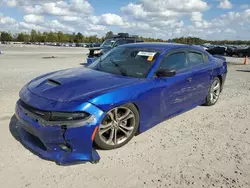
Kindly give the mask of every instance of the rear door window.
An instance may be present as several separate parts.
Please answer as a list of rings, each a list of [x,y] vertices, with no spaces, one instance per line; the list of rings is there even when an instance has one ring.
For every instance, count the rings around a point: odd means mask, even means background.
[[[205,63],[204,59],[203,54],[196,52],[188,52],[188,63],[189,67],[194,67],[192,66],[200,65]]]
[[[160,69],[166,69],[178,71],[183,69],[187,68],[186,63],[186,57],[185,52],[175,52],[177,53],[173,53],[165,57],[162,63],[159,68]]]

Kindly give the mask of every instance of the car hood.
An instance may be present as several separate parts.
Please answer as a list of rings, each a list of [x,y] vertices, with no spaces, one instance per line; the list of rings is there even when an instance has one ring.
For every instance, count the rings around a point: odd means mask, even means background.
[[[28,90],[34,94],[41,97],[52,100],[62,102],[66,101],[83,100],[88,100],[97,96],[121,87],[129,85],[134,84],[139,81],[139,79],[117,75],[107,73],[84,68],[80,67],[82,68],[77,68],[64,70],[51,73],[41,76],[31,81],[28,85]]]
[[[101,49],[105,51],[109,50],[113,47],[109,46],[111,47],[108,46],[104,46],[106,47],[95,47],[89,48],[90,51],[101,50]]]

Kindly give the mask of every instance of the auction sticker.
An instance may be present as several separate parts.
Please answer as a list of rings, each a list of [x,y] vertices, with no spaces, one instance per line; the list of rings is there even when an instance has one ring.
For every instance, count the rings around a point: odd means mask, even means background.
[[[148,56],[147,61],[153,61],[153,56]]]
[[[137,55],[140,56],[146,56],[155,57],[153,56],[157,53],[155,52],[146,52],[140,51],[140,53],[139,51]]]

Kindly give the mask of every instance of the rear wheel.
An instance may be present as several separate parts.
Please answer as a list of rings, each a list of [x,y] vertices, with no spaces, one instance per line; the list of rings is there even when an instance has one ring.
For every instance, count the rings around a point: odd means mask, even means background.
[[[244,55],[245,54],[241,53],[240,52],[239,57],[243,57]]]
[[[99,126],[98,130],[95,137],[95,141],[96,145],[102,149],[107,149],[105,150],[114,149],[120,147],[124,145],[130,141],[137,131],[139,124],[139,114],[136,108],[133,104],[128,104],[117,107],[116,107],[109,111],[102,121],[102,122]]]
[[[209,90],[209,92],[206,98],[206,102],[205,105],[210,106],[214,105],[217,101],[218,101],[221,90],[221,82],[219,78],[218,77],[214,78],[214,79]]]

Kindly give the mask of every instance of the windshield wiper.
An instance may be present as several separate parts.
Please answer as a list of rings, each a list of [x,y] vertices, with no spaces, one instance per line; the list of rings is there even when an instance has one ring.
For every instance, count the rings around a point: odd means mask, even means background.
[[[119,71],[123,76],[127,76],[127,71],[121,67],[120,66],[120,65],[111,60],[110,61],[114,66],[115,64],[115,68],[116,66]]]

